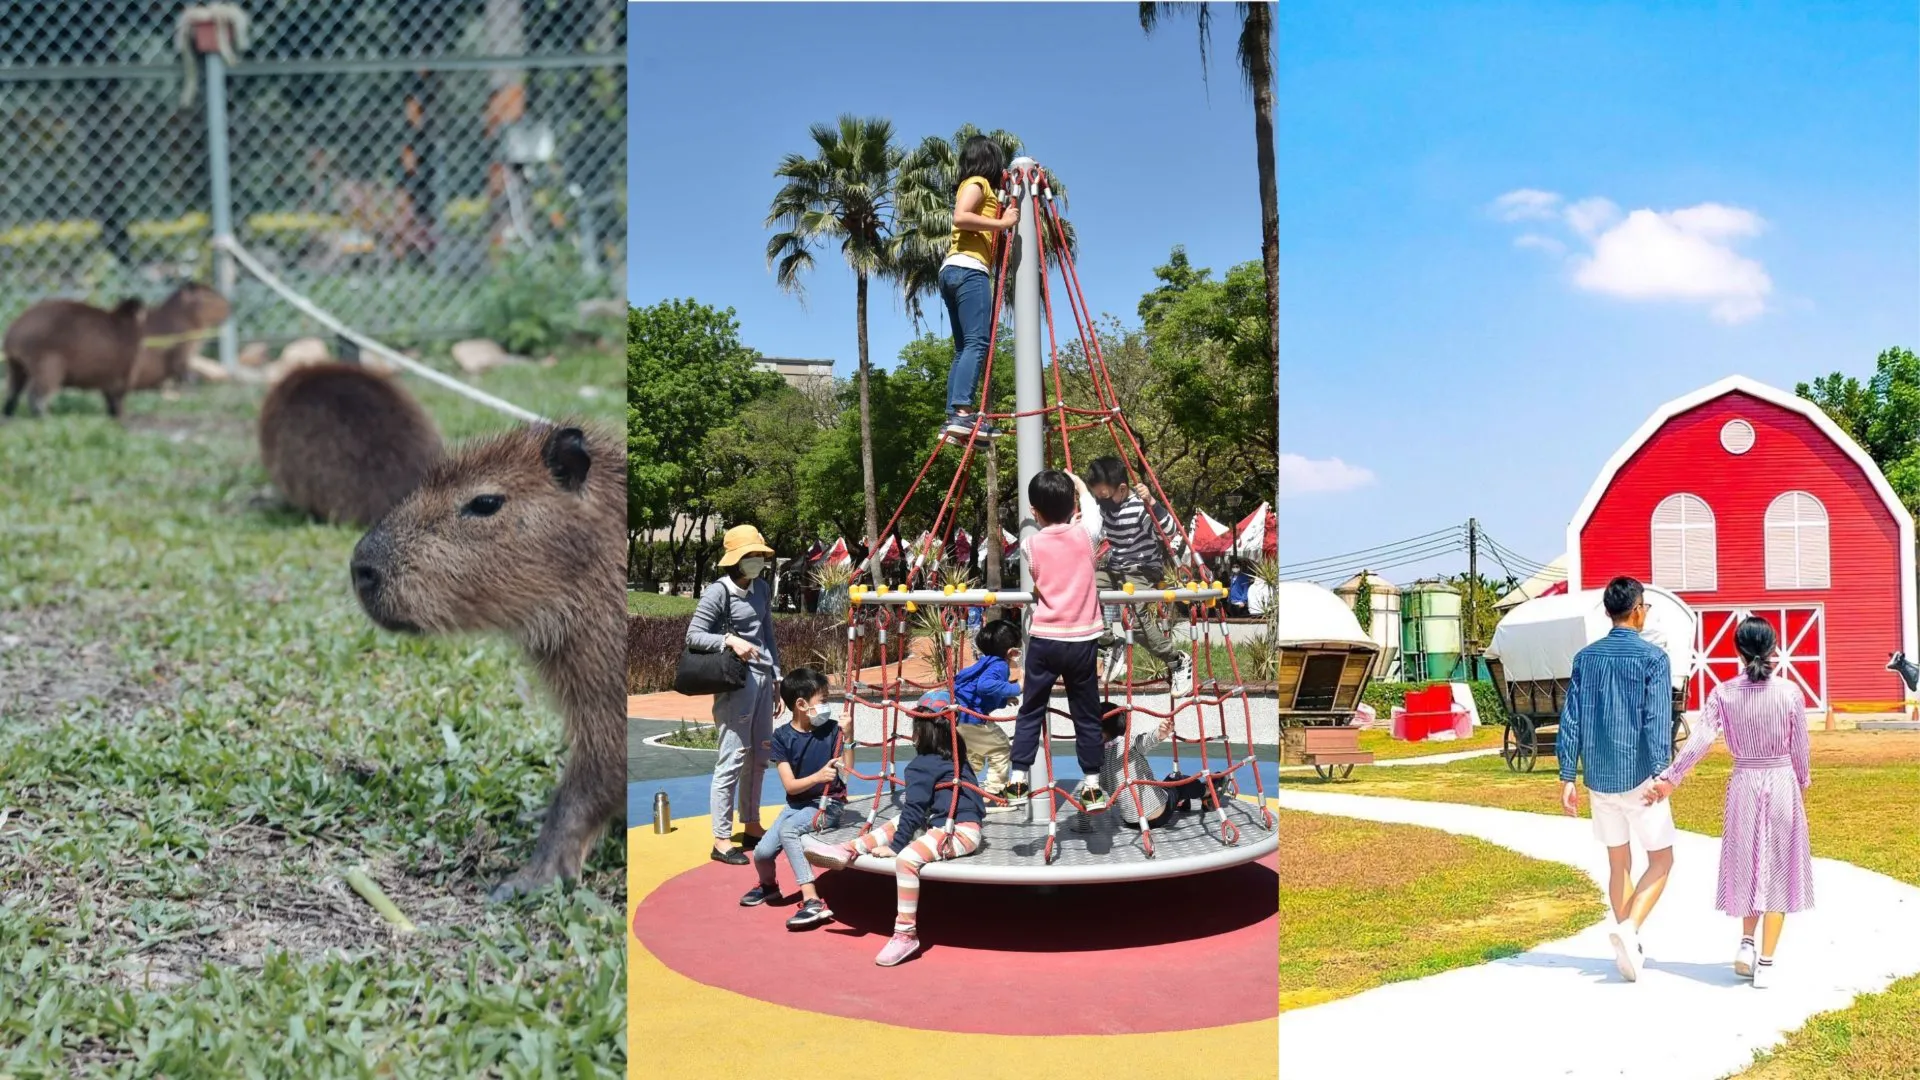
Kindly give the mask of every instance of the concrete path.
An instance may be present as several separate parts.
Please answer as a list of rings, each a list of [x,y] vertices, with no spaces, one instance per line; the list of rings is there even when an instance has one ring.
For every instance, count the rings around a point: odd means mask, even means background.
[[[1750,1066],[1754,1053],[1773,1046],[1816,1013],[1847,1007],[1857,994],[1877,991],[1920,968],[1920,889],[1836,860],[1814,859],[1816,910],[1789,917],[1776,960],[1777,982],[1757,991],[1730,968],[1740,925],[1713,909],[1719,840],[1682,831],[1675,847],[1677,867],[1642,937],[1649,962],[1638,983],[1628,984],[1615,971],[1604,922],[1515,957],[1371,990],[1349,998],[1282,1014],[1280,1038],[1284,1080],[1351,1080],[1356,1077],[1471,1075],[1477,1080],[1545,1080],[1549,1078],[1645,1078],[1649,1080],[1717,1080]],[[1587,820],[1444,803],[1287,790],[1277,796],[1283,809],[1423,826],[1484,839],[1532,857],[1576,866],[1593,878],[1604,896],[1606,861]]]

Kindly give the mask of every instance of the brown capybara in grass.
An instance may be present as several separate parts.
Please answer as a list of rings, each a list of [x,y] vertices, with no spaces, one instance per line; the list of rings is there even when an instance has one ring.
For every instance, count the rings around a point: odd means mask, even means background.
[[[624,765],[624,553],[627,493],[624,441],[612,434],[564,424],[526,426],[458,448],[430,470],[424,481],[358,542],[351,560],[352,585],[371,620],[389,631],[433,634],[497,630],[512,637],[527,654],[564,714],[570,755],[529,862],[491,891],[492,900],[508,899],[578,875],[588,854],[622,805]]]
[[[118,419],[143,331],[145,308],[141,300],[129,298],[110,311],[72,300],[44,300],[29,307],[8,328],[3,342],[8,384],[4,415],[13,416],[24,391],[33,416],[43,416],[47,400],[62,387],[97,390],[104,395],[108,415]]]
[[[167,381],[192,382],[189,362],[214,328],[225,322],[231,313],[231,306],[225,297],[211,287],[195,282],[189,282],[181,286],[147,314],[143,336],[150,343],[140,349],[129,384],[132,390],[154,389]]]
[[[275,487],[287,502],[323,520],[369,527],[412,490],[442,453],[442,441],[431,419],[397,380],[356,365],[335,363],[297,367],[274,385],[260,408],[258,434],[262,460]]]

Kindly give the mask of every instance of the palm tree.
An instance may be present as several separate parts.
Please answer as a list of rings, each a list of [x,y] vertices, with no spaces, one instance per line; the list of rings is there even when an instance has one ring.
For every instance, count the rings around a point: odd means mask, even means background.
[[[1257,0],[1235,4],[1242,24],[1236,51],[1243,85],[1251,92],[1254,104],[1257,159],[1262,218],[1262,248],[1265,277],[1269,348],[1274,367],[1275,394],[1278,398],[1278,288],[1277,184],[1275,168],[1273,122],[1275,103],[1273,42],[1274,38],[1274,4],[1269,0]],[[1211,7],[1209,3],[1161,3],[1143,2],[1139,4],[1139,21],[1144,32],[1151,34],[1162,18],[1192,10],[1196,13],[1204,83],[1207,77],[1211,38]]]
[[[949,139],[931,135],[903,157],[899,176],[893,274],[901,289],[909,316],[918,324],[923,318],[923,298],[937,294],[940,265],[948,255],[955,193],[959,180],[959,157],[968,140],[983,133],[998,144],[1007,164],[1025,152],[1020,138],[1004,129],[985,133],[972,124],[965,124]],[[1056,173],[1043,167],[1042,171],[1062,209],[1062,224],[1069,252],[1077,251],[1077,236],[1063,212],[1068,190]],[[1051,248],[1050,229],[1041,228],[1043,253]],[[1010,290],[1004,301],[1011,308]]]
[[[811,129],[816,155],[787,154],[774,173],[785,182],[771,203],[765,225],[783,229],[769,240],[765,254],[781,288],[803,295],[802,274],[814,266],[813,251],[817,245],[838,239],[843,257],[857,278],[858,398],[867,544],[876,550],[880,541],[869,400],[868,294],[870,280],[892,274],[894,196],[903,154],[893,143],[893,129],[889,120],[842,115],[836,124],[814,124]]]

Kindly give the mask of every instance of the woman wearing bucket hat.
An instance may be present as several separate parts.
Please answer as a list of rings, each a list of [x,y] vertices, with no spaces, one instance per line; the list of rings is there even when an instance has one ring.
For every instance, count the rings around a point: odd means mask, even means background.
[[[760,577],[774,553],[755,526],[739,525],[725,530],[720,567],[725,573],[704,591],[688,627],[687,646],[707,653],[729,648],[747,664],[748,680],[738,689],[714,696],[713,717],[719,734],[717,758],[710,788],[710,805],[713,834],[712,860],[743,866],[750,861],[746,851],[731,846],[733,812],[737,804],[748,848],[758,843],[762,833],[760,799],[776,703],[775,691],[781,676],[771,620],[769,585]]]

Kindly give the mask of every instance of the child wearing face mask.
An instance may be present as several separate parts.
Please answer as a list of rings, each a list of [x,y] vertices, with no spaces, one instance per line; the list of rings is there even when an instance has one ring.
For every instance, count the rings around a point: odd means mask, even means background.
[[[741,898],[740,906],[757,906],[779,897],[776,856],[784,850],[802,896],[802,906],[786,923],[789,930],[808,929],[834,917],[813,886],[813,868],[806,858],[801,839],[812,831],[837,827],[847,799],[843,772],[852,768],[853,743],[843,738],[832,704],[827,701],[828,679],[819,670],[805,667],[787,673],[780,683],[780,696],[792,719],[773,733],[769,757],[787,794],[786,805],[756,847],[752,858],[760,883]]]
[[[1107,548],[1096,574],[1096,586],[1103,590],[1120,589],[1130,583],[1145,590],[1159,589],[1166,570],[1162,539],[1178,546],[1182,533],[1172,514],[1154,499],[1144,484],[1129,485],[1126,467],[1120,458],[1109,455],[1091,461],[1085,486],[1099,504]],[[1135,609],[1135,625],[1141,645],[1168,669],[1174,696],[1185,696],[1192,688],[1192,659],[1171,640],[1156,612],[1144,606]],[[1121,640],[1108,628],[1099,640],[1102,650],[1121,650]],[[1107,607],[1103,615],[1109,624],[1120,620],[1116,605]]]

